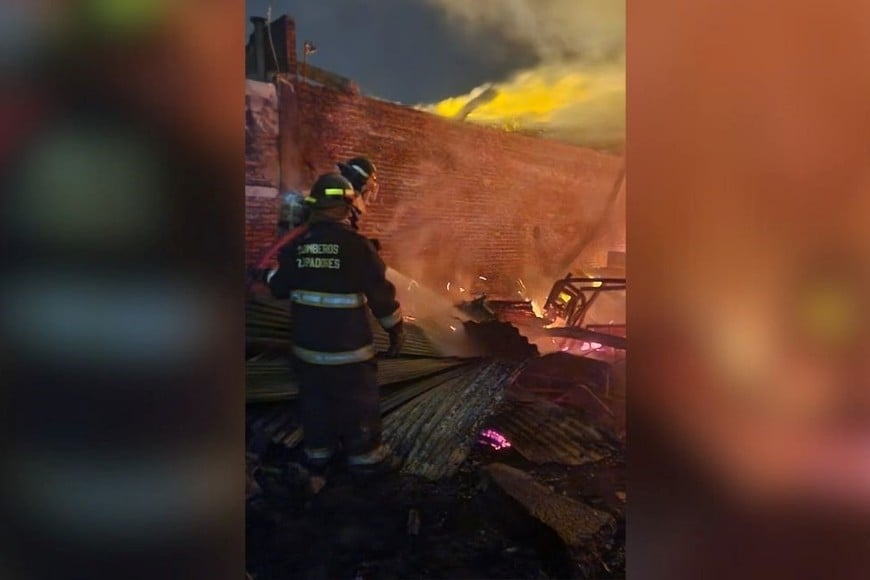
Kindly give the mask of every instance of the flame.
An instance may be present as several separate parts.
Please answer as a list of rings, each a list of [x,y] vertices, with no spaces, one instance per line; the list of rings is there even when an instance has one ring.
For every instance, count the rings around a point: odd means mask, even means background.
[[[519,75],[511,81],[494,87],[498,92],[491,101],[483,103],[468,115],[467,120],[500,125],[507,130],[516,130],[522,125],[532,125],[550,122],[556,112],[586,98],[587,93],[583,76],[576,74],[572,74],[556,79],[550,79],[536,71],[528,71]],[[434,105],[430,111],[443,116],[455,117],[469,101],[481,94],[485,88],[480,87],[465,95],[446,99]]]
[[[496,91],[495,96],[472,109],[465,121],[498,127],[504,130],[534,132],[588,146],[622,143],[624,132],[625,80],[623,67],[618,65],[600,68],[582,68],[563,65],[548,65],[525,71],[504,82],[480,86],[464,95],[447,98],[435,104],[421,105],[416,108],[445,117],[456,118],[468,103],[490,89]]]
[[[510,441],[503,435],[493,429],[486,429],[480,433],[480,441],[489,445],[494,449],[498,450],[511,447]]]
[[[543,318],[544,314],[542,309],[538,303],[534,300],[531,301],[531,306],[534,313],[538,318]]]
[[[563,344],[559,349],[562,352],[569,352],[577,355],[584,356],[593,352],[601,351],[604,347],[603,344],[595,342],[581,342],[569,341]],[[553,344],[555,345],[557,341],[553,340]]]

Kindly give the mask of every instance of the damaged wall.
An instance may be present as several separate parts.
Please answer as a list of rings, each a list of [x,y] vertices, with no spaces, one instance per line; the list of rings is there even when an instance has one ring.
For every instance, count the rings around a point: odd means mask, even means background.
[[[296,88],[300,117],[306,121],[299,127],[299,140],[307,162],[319,172],[330,170],[336,161],[359,153],[371,156],[379,166],[381,192],[364,224],[367,233],[382,240],[385,258],[397,269],[432,288],[445,288],[450,281],[452,290],[483,291],[508,296],[517,294],[519,277],[527,284],[544,277],[548,290],[553,278],[564,276],[573,261],[604,265],[608,250],[624,249],[624,212],[619,212],[621,192],[613,198],[614,184],[622,164],[621,158],[564,144],[452,121],[395,104],[304,83]],[[583,248],[578,243],[591,233],[595,234]],[[598,227],[603,216],[606,225]]]
[[[317,174],[335,169],[335,162],[357,154],[369,155],[379,167],[381,192],[364,223],[365,234],[381,239],[387,263],[424,285],[444,290],[449,281],[455,299],[478,292],[516,299],[522,278],[529,296],[542,300],[554,280],[583,265],[604,266],[608,250],[624,250],[624,187],[613,189],[622,165],[622,158],[561,143],[449,120],[408,107],[310,83],[295,81],[291,98],[287,83],[281,80],[281,149],[293,148],[298,154],[282,156],[281,187],[306,189]],[[259,120],[249,148],[248,185],[264,176],[261,186],[276,187],[280,178],[271,174],[279,155],[268,107],[278,107],[278,98],[250,97],[248,120]],[[248,195],[248,260],[252,262],[273,238],[277,216],[277,198],[273,210],[267,210],[268,198]],[[256,142],[276,148],[273,155],[257,149]],[[297,123],[284,122],[291,116]]]

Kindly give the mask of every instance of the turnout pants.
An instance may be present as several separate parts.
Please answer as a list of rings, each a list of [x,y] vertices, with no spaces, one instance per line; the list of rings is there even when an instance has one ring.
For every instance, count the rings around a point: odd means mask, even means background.
[[[311,462],[328,462],[341,442],[351,465],[375,463],[383,459],[384,452],[381,443],[381,419],[379,393],[377,381],[377,362],[373,360],[342,365],[317,365],[296,360],[300,379],[301,410],[306,454]]]

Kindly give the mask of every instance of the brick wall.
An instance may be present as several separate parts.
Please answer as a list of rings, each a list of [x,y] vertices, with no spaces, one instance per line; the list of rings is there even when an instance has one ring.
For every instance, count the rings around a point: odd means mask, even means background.
[[[336,161],[358,154],[368,155],[378,164],[381,192],[364,222],[366,233],[382,240],[384,257],[390,265],[429,287],[445,289],[449,281],[453,292],[487,292],[491,295],[516,296],[520,278],[537,298],[549,288],[553,280],[585,265],[605,265],[608,250],[624,250],[624,187],[613,190],[623,160],[614,156],[555,142],[452,121],[391,103],[303,83],[295,90],[300,123],[292,139],[298,140],[305,163],[317,173],[332,170]]]
[[[247,98],[249,147],[246,230],[248,263],[254,261],[274,239],[278,208],[277,187],[307,189],[318,173],[334,170],[335,162],[360,153],[371,157],[379,167],[381,193],[363,222],[365,233],[381,240],[387,263],[422,284],[451,293],[457,298],[484,291],[493,296],[514,297],[525,286],[527,295],[541,299],[555,279],[586,266],[603,266],[609,250],[625,251],[624,185],[614,190],[622,158],[560,143],[444,119],[399,105],[315,85],[295,82],[291,86],[285,78],[278,86],[255,83]]]

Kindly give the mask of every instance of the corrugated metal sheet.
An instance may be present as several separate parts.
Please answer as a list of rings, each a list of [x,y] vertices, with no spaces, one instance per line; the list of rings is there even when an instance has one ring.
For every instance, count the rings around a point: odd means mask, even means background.
[[[444,370],[467,364],[467,361],[459,359],[425,359],[384,359],[378,361],[378,384],[382,386],[425,377]]]
[[[530,325],[536,327],[544,327],[545,321],[537,316],[534,311],[531,301],[487,300],[485,303],[487,310],[490,311],[497,320],[524,325]]]
[[[384,386],[382,390],[381,409],[384,414],[388,413],[430,390],[447,382],[461,377],[476,369],[476,363],[467,363],[430,377],[416,380],[409,384],[391,385]]]
[[[406,380],[385,385],[382,392],[382,411],[385,415],[384,424],[384,439],[405,461],[403,472],[433,479],[451,476],[468,454],[482,425],[502,401],[506,387],[515,378],[523,365],[515,363],[509,364],[488,361],[459,364],[436,374],[410,381]],[[302,440],[303,433],[295,417],[292,403],[278,405],[257,405],[249,407],[247,424],[251,430],[264,433],[274,442],[293,447]],[[396,360],[389,363],[416,363],[419,369],[434,369],[433,362],[445,363],[450,361],[406,361]],[[400,372],[393,368],[392,378],[401,376]],[[429,366],[418,366],[425,362]]]
[[[482,322],[469,322],[464,325],[465,331],[470,338],[486,355],[505,361],[524,361],[539,354],[537,347],[529,342],[528,338],[519,333],[518,328],[507,322],[495,321],[486,321]]]
[[[384,439],[405,461],[403,472],[435,480],[452,475],[467,456],[482,426],[502,401],[506,389],[536,350],[512,325],[499,322],[464,324],[465,334],[491,358],[450,358],[432,344],[439,339],[436,331],[432,340],[414,323],[406,321],[407,339],[402,359],[379,359],[378,381],[381,387]],[[287,355],[260,354],[247,362],[247,399],[249,403],[290,403],[273,405],[280,410],[268,411],[269,405],[252,405],[249,409],[249,429],[267,434],[272,441],[293,447],[302,440],[302,431],[294,416],[292,401],[298,396],[298,386],[288,364]],[[266,298],[248,303],[248,342],[287,349],[290,343],[291,316],[287,305]],[[371,319],[376,347],[382,352],[388,347],[388,337],[377,322]],[[514,432],[521,433],[526,424],[510,425]],[[549,440],[537,446],[553,445]],[[562,455],[577,456],[563,450]],[[524,448],[537,449],[532,443]]]
[[[403,472],[428,478],[433,480],[452,475],[468,454],[482,424],[502,400],[505,388],[515,377],[523,365],[516,363],[481,362],[460,375],[441,384],[403,405],[387,416],[384,422],[384,439],[405,461]]]
[[[428,376],[385,384],[382,389],[382,411],[384,415],[384,439],[405,461],[404,472],[432,479],[450,476],[465,458],[484,424],[498,431],[510,441],[514,450],[533,463],[558,463],[566,465],[582,465],[612,456],[617,450],[615,442],[592,425],[582,410],[561,407],[541,400],[530,402],[502,402],[506,387],[513,381],[521,366],[484,361],[460,364]],[[249,409],[248,424],[252,431],[266,432],[273,442],[292,447],[301,442],[303,434],[290,403],[279,405],[255,405]],[[444,361],[394,361],[387,363],[398,367],[390,371],[393,378],[404,376],[398,366],[405,362],[427,364],[418,368],[432,370],[431,363]]]
[[[580,465],[600,460],[614,453],[613,443],[589,422],[588,417],[580,410],[562,407],[542,401],[506,403],[488,424],[508,439],[515,450],[528,460],[540,464],[553,462],[568,465]]]
[[[303,434],[298,421],[292,401],[286,401],[285,404],[257,404],[248,406],[246,422],[251,432],[263,434],[276,443],[291,447],[301,442]],[[396,409],[429,391],[449,381],[460,380],[467,380],[469,375],[477,376],[478,363],[466,363],[437,374],[409,382],[387,384],[383,387],[381,402],[382,413],[386,414]],[[269,398],[261,402],[270,403]]]
[[[251,403],[274,402],[295,399],[298,395],[298,382],[289,367],[289,362],[286,357],[262,357],[246,363],[246,402]],[[382,359],[378,361],[378,385],[384,386],[427,377],[449,369],[470,364],[466,360],[451,358],[437,359],[427,358],[411,359]]]
[[[292,324],[291,312],[287,304],[259,297],[246,304],[246,337],[248,342],[277,347],[289,347]],[[411,322],[405,321],[406,336],[402,355],[410,356],[443,357],[449,355],[434,345],[426,336],[423,330]],[[369,314],[369,319],[373,332],[375,349],[384,353],[389,345],[389,337],[376,320]]]

